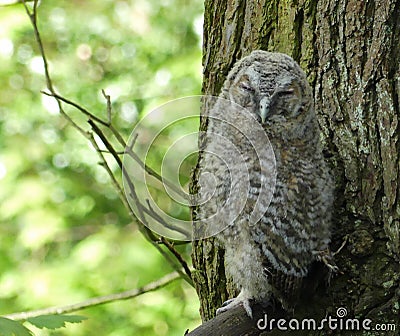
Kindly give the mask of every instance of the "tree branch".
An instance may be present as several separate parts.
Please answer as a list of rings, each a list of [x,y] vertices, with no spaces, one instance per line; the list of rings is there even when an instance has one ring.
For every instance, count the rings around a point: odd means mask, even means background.
[[[27,14],[30,19],[33,29],[35,37],[43,62],[44,68],[47,87],[53,96],[57,96],[50,76],[49,67],[46,54],[45,53],[43,44],[39,30],[37,24],[37,10],[38,0],[34,0],[32,12],[28,7],[25,0],[22,0],[25,10]],[[85,137],[88,138],[89,134],[85,130],[72,120],[72,119],[64,110],[61,101],[55,97],[57,102],[60,114],[77,130]]]
[[[97,122],[105,126],[109,126],[108,122],[105,121],[100,118],[99,118],[80,105],[56,93],[52,92],[41,91],[43,94],[48,96],[53,97],[57,100],[61,101],[75,108],[81,112],[83,114],[87,116],[92,120]]]
[[[168,241],[165,237],[161,237],[160,240],[161,243],[165,245],[168,249],[176,258],[182,266],[185,271],[185,272],[190,279],[191,277],[191,273],[190,269],[188,265],[179,252],[174,248],[173,244]]]
[[[173,259],[159,246],[160,238],[152,233],[145,224],[146,222],[143,212],[153,217],[154,213],[141,204],[136,195],[133,183],[129,181],[129,191],[135,198],[135,202],[140,210],[140,219],[136,218],[131,209],[121,186],[114,175],[105,158],[102,151],[93,136],[93,132],[87,131],[76,123],[64,110],[62,102],[73,107],[83,114],[89,117],[88,122],[92,129],[99,137],[122,171],[123,169],[122,161],[120,155],[126,152],[117,151],[104,133],[96,123],[110,130],[112,134],[123,148],[126,148],[126,143],[122,136],[115,128],[112,123],[112,109],[110,97],[103,90],[102,92],[107,104],[107,119],[106,121],[98,117],[80,105],[58,94],[55,90],[50,74],[48,62],[37,23],[37,12],[38,0],[33,0],[32,10],[28,7],[25,0],[21,0],[30,19],[43,62],[46,81],[48,92],[41,92],[44,94],[53,97],[57,102],[60,113],[75,129],[91,142],[96,151],[99,155],[101,161],[101,165],[105,168],[124,205],[135,220],[139,227],[140,231],[159,251],[171,264],[176,271],[192,286],[191,275],[190,271],[184,259],[166,239],[161,239],[162,244],[173,254]],[[157,178],[164,183],[162,177],[150,168],[137,157],[130,148],[129,155],[133,155],[134,159],[140,162],[140,166],[149,174]],[[181,267],[186,271],[182,272]],[[154,217],[156,221],[160,219]],[[174,187],[171,183],[170,188]]]
[[[52,307],[32,311],[15,313],[2,316],[6,318],[16,320],[26,320],[26,319],[43,315],[64,314],[73,312],[95,306],[112,302],[123,300],[131,299],[143,294],[159,289],[180,278],[180,274],[173,272],[156,281],[150,283],[138,289],[134,289],[119,293],[96,297],[74,304],[64,306]]]
[[[267,332],[265,335],[271,336],[282,335],[282,331],[278,330],[273,330],[263,329],[265,317],[267,316],[269,321],[272,319],[278,320],[287,317],[283,310],[277,310],[271,307],[265,307],[261,304],[252,304],[253,319],[250,319],[242,306],[238,306],[218,315],[212,319],[207,321],[192,331],[187,333],[186,336],[222,336],[220,335],[229,336],[240,336],[244,335],[249,336],[254,336],[263,334],[263,332]],[[260,323],[261,329],[256,324],[262,319]]]

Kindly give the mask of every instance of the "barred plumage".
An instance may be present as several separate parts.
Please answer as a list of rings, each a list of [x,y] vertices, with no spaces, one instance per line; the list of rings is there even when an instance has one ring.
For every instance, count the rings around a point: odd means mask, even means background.
[[[226,271],[241,292],[238,297],[218,311],[224,311],[241,302],[251,316],[250,299],[264,300],[274,295],[287,310],[295,304],[296,293],[312,262],[317,258],[319,251],[327,249],[330,239],[330,222],[333,198],[333,183],[322,153],[320,142],[320,133],[314,110],[312,92],[304,73],[296,62],[285,54],[255,51],[238,61],[228,75],[220,96],[245,108],[247,113],[268,137],[274,154],[260,156],[255,146],[267,147],[269,143],[265,142],[252,121],[235,112],[233,106],[228,103],[217,103],[210,111],[203,158],[200,163],[200,182],[209,171],[214,176],[216,189],[212,197],[200,207],[199,215],[205,222],[225,205],[223,214],[213,224],[227,227],[216,236],[224,246]],[[270,189],[272,200],[262,195],[261,188]],[[261,217],[254,216],[255,209],[260,209]],[[212,156],[211,152],[221,157],[224,161]],[[232,158],[237,158],[240,162],[235,165]],[[204,194],[209,191],[204,188],[199,191]],[[233,145],[222,143],[222,138]]]

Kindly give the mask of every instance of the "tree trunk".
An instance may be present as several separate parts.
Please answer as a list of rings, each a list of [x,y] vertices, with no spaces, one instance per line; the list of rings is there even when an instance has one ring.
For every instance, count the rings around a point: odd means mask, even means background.
[[[347,317],[368,318],[375,323],[395,323],[397,330],[393,335],[400,333],[400,276],[399,272],[400,250],[400,164],[400,123],[400,0],[365,1],[347,0],[280,1],[276,0],[221,0],[217,1],[205,0],[203,67],[204,71],[203,94],[218,95],[223,82],[235,61],[257,49],[283,52],[293,57],[305,71],[314,90],[315,105],[321,129],[326,156],[334,170],[337,192],[331,249],[335,252],[344,242],[345,245],[335,257],[340,272],[330,279],[330,284],[321,286],[313,293],[307,293],[313,301],[300,304],[295,315],[317,318],[329,314],[336,317],[337,307],[345,307],[348,313]],[[200,311],[203,321],[213,318],[216,310],[227,298],[235,296],[235,290],[225,276],[222,251],[215,245],[213,238],[194,242],[193,247],[194,280],[200,300]],[[350,334],[336,331],[335,335]],[[325,336],[327,331],[315,334]]]

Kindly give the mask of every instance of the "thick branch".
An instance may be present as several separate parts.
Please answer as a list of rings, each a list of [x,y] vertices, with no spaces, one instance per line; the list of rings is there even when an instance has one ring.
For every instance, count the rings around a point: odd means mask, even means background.
[[[206,322],[194,330],[186,334],[186,336],[222,336],[220,335],[229,336],[243,336],[241,335],[251,336],[260,335],[264,332],[268,332],[267,336],[282,335],[282,333],[278,330],[269,331],[268,329],[264,329],[264,322],[267,316],[267,320],[275,319],[277,320],[286,316],[283,311],[274,310],[270,307],[264,307],[260,304],[256,304],[252,306],[253,315],[253,319],[249,318],[242,306],[239,306],[221,314]],[[258,321],[261,328],[257,326]]]

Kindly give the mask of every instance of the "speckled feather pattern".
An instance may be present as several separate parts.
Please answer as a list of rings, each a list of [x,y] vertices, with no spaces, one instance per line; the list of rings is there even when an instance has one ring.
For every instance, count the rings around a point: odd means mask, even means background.
[[[260,160],[253,145],[263,138],[254,130],[250,119],[236,118],[227,104],[217,104],[209,111],[208,134],[213,134],[205,140],[205,153],[200,164],[200,180],[206,171],[213,174],[216,188],[212,197],[200,209],[199,214],[205,221],[225,205],[227,213],[223,216],[228,226],[216,236],[225,249],[225,269],[241,292],[236,303],[251,299],[268,300],[272,293],[286,307],[294,305],[293,300],[315,257],[315,252],[326,249],[330,241],[330,222],[333,199],[333,184],[328,167],[324,159],[320,143],[320,132],[315,114],[311,89],[304,73],[296,62],[285,54],[260,51],[255,51],[236,63],[228,75],[220,96],[245,108],[247,113],[257,122],[268,137],[273,150],[273,155]],[[272,199],[259,200],[263,216],[255,223],[251,221],[251,212],[260,194],[260,185],[272,190]],[[240,158],[239,162],[245,162],[247,171],[233,165],[229,167],[207,151],[229,158]],[[226,125],[212,119],[223,117],[229,113],[233,125]],[[227,138],[232,146],[220,141]],[[272,169],[275,169],[275,178],[271,179]],[[252,134],[249,138],[243,137],[243,133]],[[247,197],[243,207],[243,197]]]

